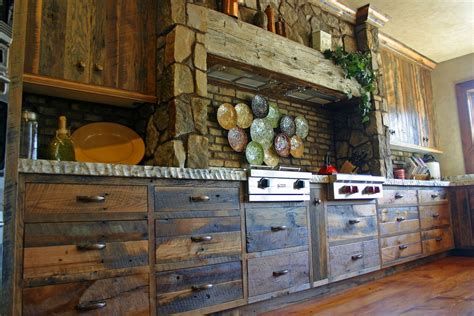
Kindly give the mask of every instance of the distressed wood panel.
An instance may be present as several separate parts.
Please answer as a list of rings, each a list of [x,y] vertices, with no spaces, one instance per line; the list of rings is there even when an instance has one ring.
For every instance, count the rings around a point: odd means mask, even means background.
[[[407,257],[414,256],[421,254],[422,250],[421,245],[421,237],[419,232],[417,233],[408,234],[385,238],[381,238],[380,242],[382,263],[385,264],[402,259]]]
[[[412,190],[400,189],[387,189],[383,191],[383,197],[378,200],[378,205],[384,205],[388,206],[397,205],[411,204],[415,205],[418,203],[417,194],[417,190],[413,189]]]
[[[428,231],[422,231],[423,254],[430,254],[451,249],[454,247],[453,236],[452,231],[450,227],[446,227],[446,228],[430,230]]]
[[[446,203],[446,205],[442,205],[422,206],[419,207],[421,228],[424,229],[429,229],[442,226],[446,226],[450,225],[450,216],[449,207]]]
[[[383,208],[379,209],[379,226],[381,235],[386,235],[403,233],[415,231],[419,230],[420,226],[418,208],[416,207],[399,207],[395,208]]]
[[[447,189],[440,188],[438,189],[426,189],[418,190],[418,192],[420,204],[430,203],[437,202],[448,202],[448,194]]]
[[[312,188],[311,191],[310,208],[309,206],[310,220],[311,242],[312,252],[313,282],[321,280],[327,279],[328,275],[327,256],[327,240],[326,217],[323,201],[322,202],[323,193],[321,189]]]
[[[149,304],[149,274],[136,275],[97,280],[55,285],[24,289],[23,315],[33,315],[37,316],[42,315],[121,315],[150,315]],[[80,303],[85,305],[96,301],[102,301],[106,303],[105,307],[101,309],[89,311],[85,313],[78,310],[77,307]]]
[[[207,187],[155,187],[155,211],[171,212],[174,211],[189,211],[194,210],[205,211],[220,210],[218,211],[238,209],[240,208],[239,196],[239,188]]]
[[[247,248],[247,252],[255,252],[283,248],[300,246],[308,244],[308,227],[306,207],[280,207],[276,205],[272,208],[250,209],[245,210],[247,234],[246,238]],[[278,230],[278,228],[283,226],[287,227],[283,230]]]
[[[165,272],[157,273],[156,277],[157,289],[158,313],[163,314],[168,314],[188,311],[219,304],[243,298],[242,275],[242,263],[239,261],[213,265],[189,269],[184,269]],[[212,288],[200,290],[196,288],[204,285],[212,284]]]
[[[358,238],[363,238],[377,235],[377,227],[376,208],[375,204],[363,205],[354,205],[347,204],[343,205],[327,205],[327,235],[329,243],[336,242],[349,241]]]
[[[450,189],[449,197],[453,223],[454,239],[456,247],[461,249],[464,248],[474,247],[474,203],[470,203],[469,199],[474,199],[474,190],[469,190],[465,188],[456,188],[451,190]]]
[[[155,221],[156,229],[156,237],[167,237],[187,235],[202,234],[225,232],[240,232],[241,225],[241,220],[240,216],[231,216],[229,217],[209,217],[195,218],[163,219],[158,219]]]
[[[380,266],[379,247],[379,243],[377,239],[373,240],[354,243],[344,245],[332,246],[329,247],[329,276],[332,278],[351,274],[374,267]],[[359,259],[356,259],[359,255],[363,256]]]
[[[248,260],[248,290],[249,296],[256,296],[262,294],[269,293],[309,283],[309,255],[308,251],[304,251],[282,255],[278,255],[255,258]],[[274,272],[279,272],[284,270],[288,270],[288,273],[283,275],[275,275]]]

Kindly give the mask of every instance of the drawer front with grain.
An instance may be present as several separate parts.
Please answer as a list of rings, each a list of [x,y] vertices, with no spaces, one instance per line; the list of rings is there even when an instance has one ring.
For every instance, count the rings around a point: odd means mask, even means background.
[[[264,208],[266,207],[252,209],[247,207],[245,211],[247,235],[246,234],[247,252],[255,252],[292,247],[308,245],[308,227],[307,208],[303,206],[291,207],[282,207],[276,206],[272,208]]]
[[[422,236],[423,252],[425,254],[429,254],[448,250],[454,247],[453,237],[452,233],[451,228],[447,227],[448,228],[436,229],[422,232]]]
[[[377,235],[377,225],[376,208],[375,204],[353,205],[346,204],[348,205],[327,205],[327,233],[329,242],[337,242],[350,241],[354,239],[370,237]]]
[[[420,255],[422,251],[421,248],[421,237],[419,232],[408,234],[384,238],[381,238],[380,242],[382,262],[384,264],[388,264],[408,257]]]
[[[205,259],[214,257],[234,255],[240,255],[242,250],[241,231],[241,220],[239,216],[230,216],[228,217],[181,218],[173,219],[158,219],[155,221],[156,239],[156,263],[161,264],[198,259]]]
[[[346,275],[355,275],[358,273],[362,273],[366,270],[375,269],[380,267],[379,246],[378,239],[373,240],[329,247],[329,276],[333,279],[342,279],[339,277]]]
[[[450,214],[449,207],[446,203],[445,205],[421,206],[419,207],[420,215],[421,229],[429,229],[437,227],[448,226],[450,225]]]
[[[141,266],[146,266],[148,262],[148,230],[146,221],[103,221],[99,222],[49,223],[25,224],[24,265],[23,275],[25,279],[52,279],[66,277],[74,279],[73,275],[77,274],[118,269],[128,269]]]
[[[394,208],[382,208],[378,210],[379,216],[379,226],[381,235],[390,235],[395,234],[406,233],[416,231],[420,228],[419,216],[417,207],[396,207]]]
[[[417,190],[407,190],[399,189],[401,190],[391,189],[385,189],[383,192],[383,197],[378,200],[378,205],[395,205],[412,204],[416,205],[418,201],[417,198]]]
[[[135,275],[104,279],[63,284],[31,288],[27,288],[23,290],[23,315],[27,316],[32,315],[37,316],[42,315],[46,316],[55,315],[150,315],[149,304],[149,274]]]
[[[75,220],[74,215],[81,216],[81,220],[96,220],[101,217],[106,217],[111,215],[118,216],[129,214],[134,214],[139,215],[147,212],[147,186],[141,186],[92,185],[72,184],[51,184],[30,183],[26,184],[25,221],[46,221],[58,219],[62,221],[70,221]],[[145,213],[142,217],[146,217]]]
[[[199,211],[209,211],[213,210],[222,211],[238,209],[240,208],[239,188],[235,187],[155,187],[155,211],[171,212],[176,211],[190,211],[194,210]]]
[[[308,251],[301,251],[301,252],[254,258],[248,260],[248,289],[250,297],[304,285],[309,283],[309,255]]]
[[[157,305],[158,314],[165,315],[189,311],[201,308],[220,304],[244,298],[243,297],[242,266],[240,261],[205,266],[196,268],[186,269],[157,273],[156,277],[157,291]]]
[[[446,202],[448,201],[448,194],[446,189],[439,188],[437,189],[428,189],[418,190],[419,200],[420,204]]]

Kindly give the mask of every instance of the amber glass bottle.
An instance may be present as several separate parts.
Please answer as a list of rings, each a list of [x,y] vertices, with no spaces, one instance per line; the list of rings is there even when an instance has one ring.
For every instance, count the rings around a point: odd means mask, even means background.
[[[73,142],[70,136],[70,132],[66,127],[66,116],[59,116],[59,127],[55,135],[52,139],[49,145],[48,152],[49,159],[53,160],[66,161],[75,161],[75,154]]]

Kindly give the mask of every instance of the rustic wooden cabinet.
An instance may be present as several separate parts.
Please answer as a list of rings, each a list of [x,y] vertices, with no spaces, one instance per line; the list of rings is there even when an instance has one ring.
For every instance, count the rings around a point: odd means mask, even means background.
[[[25,85],[27,90],[42,84],[46,85],[55,83],[66,88],[75,88],[71,83],[87,84],[91,93],[98,87],[117,89],[151,96],[155,95],[156,82],[155,78],[156,32],[156,0],[132,1],[106,0],[102,1],[78,0],[65,1],[61,0],[29,0],[29,8],[27,30],[25,70]],[[76,90],[80,90],[84,85],[78,85]]]
[[[437,152],[437,137],[434,122],[432,89],[431,82],[431,70],[428,69],[386,48],[382,48],[381,52],[384,83],[384,94],[388,106],[390,127],[389,128],[391,144],[401,148],[405,147],[410,150],[420,150]]]
[[[449,195],[452,215],[454,235],[454,241],[457,249],[466,250],[466,249],[472,251],[474,248],[474,186],[466,186],[462,187],[451,188]]]

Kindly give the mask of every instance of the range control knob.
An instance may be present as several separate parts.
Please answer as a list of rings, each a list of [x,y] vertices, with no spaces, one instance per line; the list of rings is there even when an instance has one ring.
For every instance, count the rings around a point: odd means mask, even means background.
[[[344,186],[340,188],[340,192],[343,194],[351,194],[351,186]]]
[[[374,187],[374,193],[376,193],[376,194],[381,192],[380,188],[381,187],[378,186]]]
[[[352,186],[351,189],[351,194],[354,194],[359,192],[359,188],[356,186]]]
[[[369,186],[364,189],[366,190],[364,190],[366,194],[374,194],[374,188],[375,187]]]
[[[295,189],[301,189],[305,188],[305,182],[306,181],[302,180],[299,179],[295,181],[294,186]]]
[[[270,187],[270,180],[266,178],[261,178],[258,182],[258,188],[262,189],[266,189],[266,188]]]

